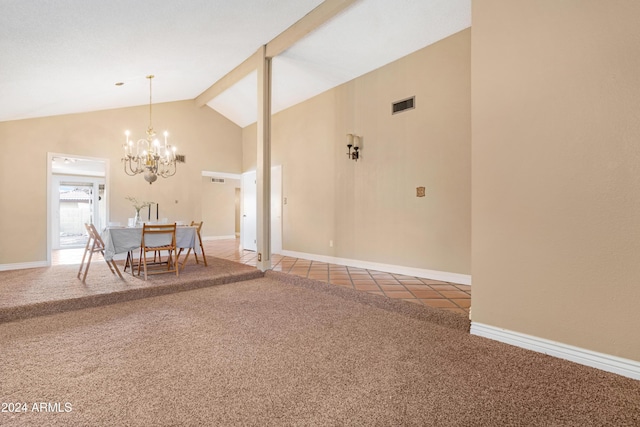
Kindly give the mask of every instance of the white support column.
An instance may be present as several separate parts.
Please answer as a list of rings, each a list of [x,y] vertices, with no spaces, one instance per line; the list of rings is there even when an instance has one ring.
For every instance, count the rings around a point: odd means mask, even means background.
[[[258,259],[257,266],[262,272],[271,269],[271,232],[270,228],[271,220],[271,103],[271,58],[266,56],[266,45],[260,49],[257,67],[258,81],[258,104],[257,127],[257,171],[256,175],[257,195],[257,247]]]

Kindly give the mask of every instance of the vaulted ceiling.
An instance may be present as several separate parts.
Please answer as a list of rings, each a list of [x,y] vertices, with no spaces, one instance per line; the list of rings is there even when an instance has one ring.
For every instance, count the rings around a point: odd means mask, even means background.
[[[195,99],[257,51],[322,4],[321,0],[58,0],[8,0],[1,3],[0,21],[0,121],[4,121],[143,105],[149,102],[149,81],[144,77],[153,73],[153,103]],[[278,112],[471,26],[471,0],[328,0],[324,3],[346,3],[347,7],[301,38],[273,59],[273,113]],[[243,127],[255,121],[257,108],[257,86],[255,73],[250,73],[204,103]]]

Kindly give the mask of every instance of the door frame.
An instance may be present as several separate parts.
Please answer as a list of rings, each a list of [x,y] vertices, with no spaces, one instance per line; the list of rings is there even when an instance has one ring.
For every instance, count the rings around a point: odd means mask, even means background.
[[[46,164],[47,175],[46,190],[47,198],[46,202],[47,206],[46,231],[47,250],[46,255],[46,265],[51,267],[52,253],[52,201],[53,175],[52,164],[54,157],[59,157],[71,159],[88,160],[104,163],[104,175],[98,175],[104,179],[105,190],[104,194],[105,200],[105,223],[108,223],[109,219],[110,188],[109,181],[110,160],[107,158],[101,158],[72,154],[49,152],[47,154],[47,166]],[[76,175],[88,177],[92,175]]]
[[[105,185],[106,192],[106,185],[104,177],[92,177],[81,175],[64,175],[52,174],[51,201],[51,213],[50,234],[52,242],[52,250],[60,249],[59,234],[59,217],[57,221],[55,217],[57,211],[59,213],[60,206],[59,201],[59,197],[53,197],[54,193],[58,194],[59,186],[63,183],[68,183],[80,185],[91,186],[93,190],[92,194],[93,200],[91,201],[92,209],[93,222],[99,229],[101,223],[107,226],[106,218],[102,218],[100,213],[99,192],[99,185]],[[106,204],[105,206],[105,216],[106,214]]]
[[[270,235],[271,239],[270,246],[272,254],[281,254],[282,250],[282,214],[283,210],[282,183],[282,165],[276,165],[271,167],[271,194],[270,198],[271,212],[271,223],[270,221],[271,230]],[[257,234],[257,200],[255,204],[256,210],[252,218],[247,216],[244,204],[245,196],[245,181],[254,188],[257,186],[256,179],[257,171],[254,170],[243,173],[241,183],[242,187],[241,194],[241,242],[243,249],[257,251],[257,244],[250,245],[250,248],[245,247],[244,243],[245,235],[245,221],[253,221],[256,225],[254,228]],[[257,191],[252,191],[257,197]]]
[[[272,197],[271,201],[272,207],[271,211],[272,215],[272,219],[271,224],[272,228],[271,237],[271,252],[279,255],[282,251],[283,232],[282,219],[282,188],[282,165],[272,166],[272,190],[271,188]],[[240,201],[240,237],[241,247],[244,237],[244,204],[243,199],[244,197],[243,178],[247,173],[256,175],[256,170],[245,172],[241,174],[237,174],[221,172],[202,171],[201,175],[216,178],[223,178],[236,179],[240,181],[240,188],[241,192]]]
[[[257,194],[256,171],[247,171],[242,174],[241,185],[241,232],[240,243],[242,250],[257,251]],[[250,229],[254,234],[248,235]],[[253,243],[249,242],[253,236]],[[247,201],[251,200],[250,207]]]

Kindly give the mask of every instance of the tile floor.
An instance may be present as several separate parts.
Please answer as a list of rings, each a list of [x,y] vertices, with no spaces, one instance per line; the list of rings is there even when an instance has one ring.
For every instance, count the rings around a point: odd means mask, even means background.
[[[352,267],[278,255],[272,255],[272,266],[273,270],[295,275],[357,290],[381,295],[454,312],[468,316],[471,299],[471,286],[464,285]],[[249,251],[240,251],[239,239],[225,239],[203,241],[206,254],[217,257],[255,266],[257,261],[257,253]],[[82,258],[83,248],[54,251],[51,264],[79,264]]]

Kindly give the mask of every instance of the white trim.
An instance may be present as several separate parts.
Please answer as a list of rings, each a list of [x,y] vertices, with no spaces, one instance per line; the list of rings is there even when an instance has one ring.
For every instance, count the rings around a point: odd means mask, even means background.
[[[292,257],[353,267],[405,275],[466,285],[471,285],[471,276],[457,273],[446,272],[410,267],[386,264],[359,260],[312,254],[286,250],[282,250],[281,255]]]
[[[8,264],[0,264],[0,271],[4,271],[24,269],[47,267],[50,265],[48,261],[39,261],[35,262],[16,263]]]
[[[236,235],[234,234],[235,235],[219,236],[202,236],[202,241],[222,240],[229,239],[236,239]]]
[[[573,346],[566,344],[545,339],[484,324],[472,322],[470,333],[479,336],[552,356],[620,375],[634,379],[640,380],[640,362]]]
[[[233,179],[240,180],[242,176],[242,174],[238,174],[219,172],[202,171],[200,175],[215,178],[220,178]]]

